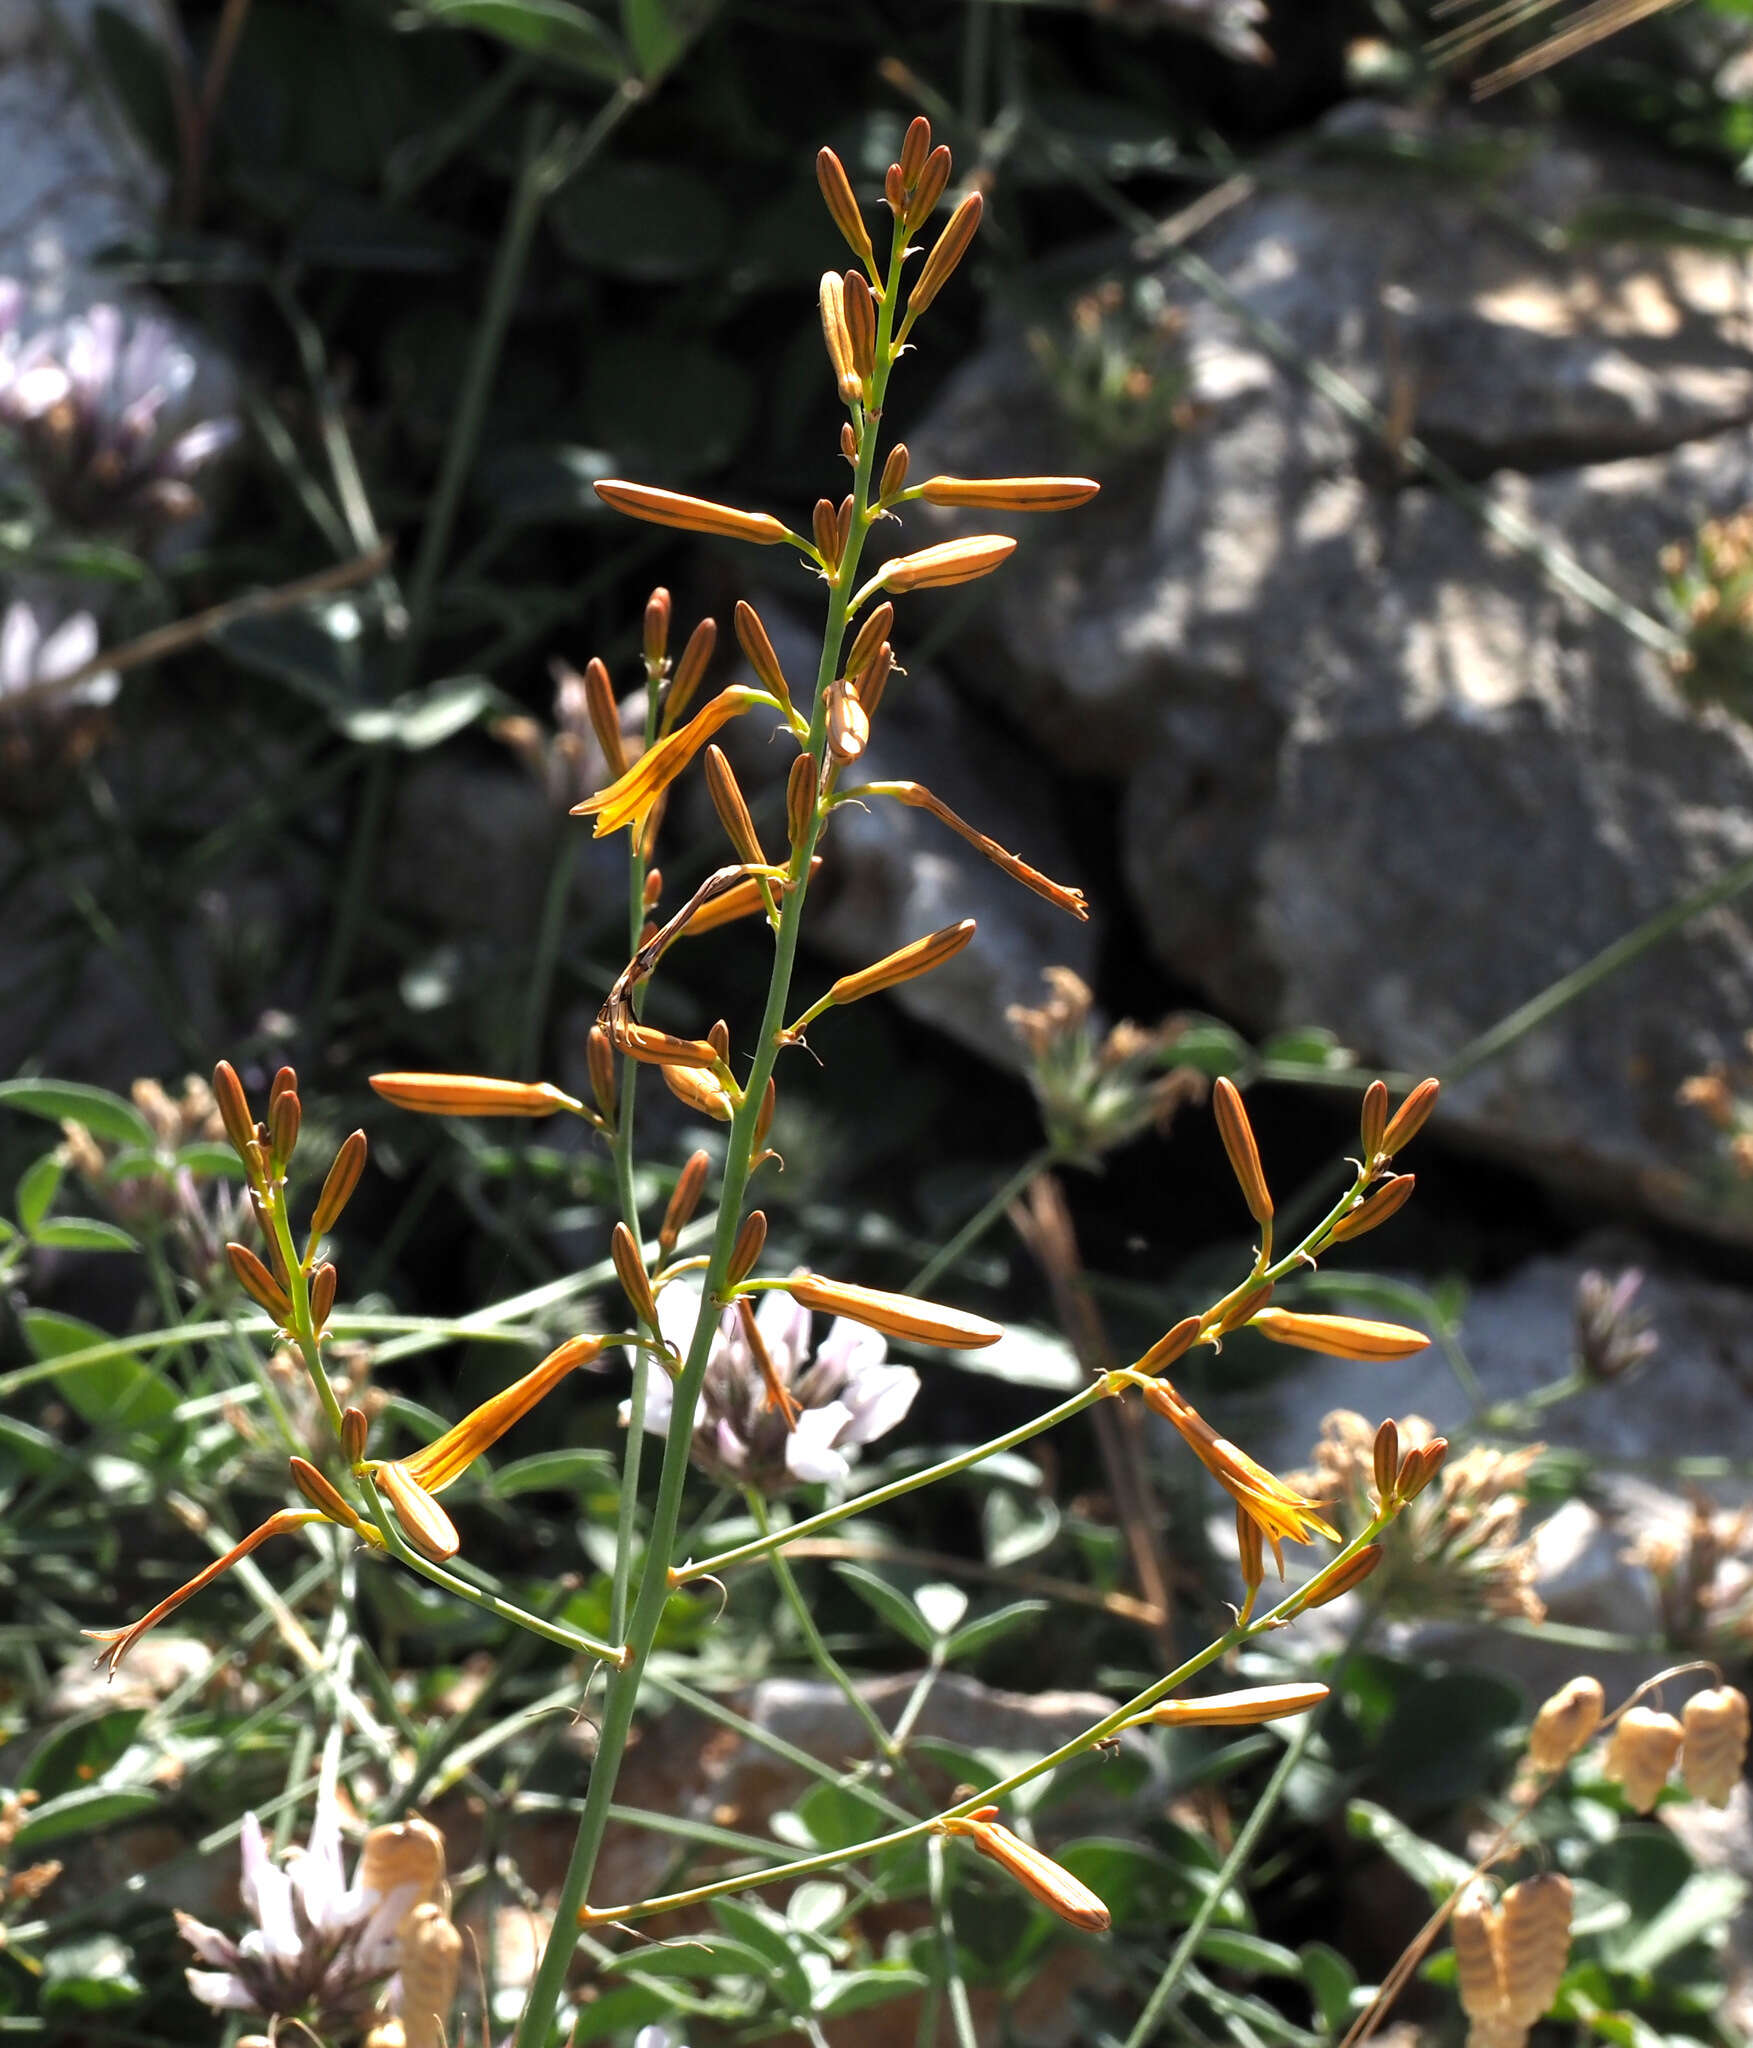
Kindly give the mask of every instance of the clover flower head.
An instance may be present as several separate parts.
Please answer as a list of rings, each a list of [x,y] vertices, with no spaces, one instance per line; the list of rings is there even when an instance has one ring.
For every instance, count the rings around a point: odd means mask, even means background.
[[[426,1908],[436,1910],[444,1889],[442,1837],[421,1821],[371,1831],[351,1886],[344,1875],[338,1810],[332,1798],[321,1802],[307,1842],[274,1861],[256,1815],[245,1814],[240,1846],[242,1902],[256,1924],[237,1941],[179,1911],[179,1931],[204,1967],[185,1972],[193,1996],[215,2010],[258,2014],[271,2020],[298,2019],[321,2036],[360,2031],[387,1996],[396,2004],[410,1930],[426,1926]]]
[[[779,1383],[799,1410],[794,1428],[773,1395],[732,1310],[726,1310],[714,1335],[691,1447],[695,1464],[720,1483],[756,1487],[772,1495],[802,1483],[833,1483],[846,1479],[860,1449],[897,1426],[909,1410],[920,1386],[916,1371],[886,1363],[886,1342],[880,1333],[845,1317],[835,1317],[819,1346],[812,1346],[812,1313],[782,1292],[768,1293],[755,1320]],[[701,1307],[698,1292],[673,1284],[659,1295],[659,1326],[679,1356],[685,1354]],[[652,1373],[647,1392],[644,1426],[655,1435],[667,1433],[672,1410],[672,1384],[663,1373]]]
[[[1090,989],[1070,967],[1052,965],[1043,971],[1049,992],[1039,1006],[1011,1005],[1006,1019],[1023,1050],[1029,1078],[1048,1133],[1063,1154],[1089,1163],[1153,1126],[1165,1135],[1178,1109],[1203,1098],[1205,1078],[1194,1068],[1174,1064],[1172,1047],[1185,1026],[1174,1017],[1149,1030],[1127,1019],[1102,1032]]]
[[[191,419],[188,401],[198,372],[195,358],[163,319],[130,316],[114,304],[100,303],[21,341],[17,327],[20,294],[14,280],[0,280],[0,421],[15,433],[24,458],[54,512],[75,528],[91,530],[121,527],[155,529],[187,518],[202,508],[189,479],[235,440],[239,424],[228,416]]]
[[[1642,1367],[1659,1347],[1660,1339],[1644,1314],[1633,1306],[1644,1276],[1638,1268],[1628,1268],[1613,1279],[1593,1268],[1581,1274],[1574,1297],[1575,1348],[1579,1365],[1589,1379],[1601,1381],[1627,1377]]]

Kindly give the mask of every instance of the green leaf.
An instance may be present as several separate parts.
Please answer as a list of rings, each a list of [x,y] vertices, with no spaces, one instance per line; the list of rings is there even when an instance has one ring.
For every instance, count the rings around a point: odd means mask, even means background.
[[[153,1148],[157,1141],[151,1126],[133,1104],[109,1091],[82,1083],[32,1079],[16,1079],[0,1082],[0,1107],[10,1107],[58,1124],[67,1120],[77,1121],[98,1137],[116,1142]]]
[[[1247,1066],[1252,1057],[1247,1044],[1234,1030],[1213,1018],[1198,1017],[1191,1020],[1166,1049],[1171,1064],[1195,1067],[1210,1076],[1230,1075]]]
[[[922,1972],[898,1962],[891,1966],[856,1970],[835,1974],[816,2000],[815,2011],[823,2018],[834,2019],[905,1995],[922,1992],[930,1981]]]
[[[34,1241],[41,1245],[65,1249],[112,1252],[131,1252],[140,1250],[137,1240],[119,1226],[98,1219],[63,1217],[48,1221],[33,1233]]]
[[[1358,1976],[1350,1962],[1336,1950],[1321,1942],[1308,1942],[1300,1950],[1303,1978],[1325,2031],[1336,2039],[1348,2029],[1354,2010],[1354,1994],[1358,1987]]]
[[[905,1596],[868,1568],[852,1563],[834,1565],[834,1572],[889,1625],[923,1652],[930,1653],[935,1633],[924,1618]]]
[[[1451,1669],[1424,1674],[1403,1689],[1371,1758],[1373,1787],[1397,1810],[1416,1814],[1452,1805],[1482,1790],[1492,1777],[1511,1740],[1525,1721],[1525,1702],[1520,1689],[1509,1680],[1484,1671]]]
[[[1433,1904],[1440,1904],[1472,1874],[1468,1861],[1422,1838],[1384,1808],[1366,1800],[1353,1799],[1346,1808],[1347,1829],[1353,1837],[1373,1843],[1424,1889]]]
[[[848,1848],[892,1824],[872,1800],[853,1788],[823,1783],[814,1785],[797,1799],[795,1813],[813,1845],[830,1850]]]
[[[583,2048],[583,2044],[612,2037],[619,2041],[632,2039],[637,2030],[659,2020],[678,2009],[659,1987],[627,1984],[605,1989],[602,1994],[581,2005],[567,2038],[568,2048]]]
[[[1248,1975],[1268,1975],[1294,1979],[1301,1974],[1302,1964],[1296,1952],[1247,1931],[1213,1927],[1198,1942],[1197,1953],[1209,1961]]]
[[[613,450],[623,475],[655,470],[676,478],[713,472],[740,450],[755,416],[757,392],[754,378],[742,362],[697,339],[667,338],[644,330],[599,338],[587,357],[584,400],[586,432],[595,444]]]
[[[93,1324],[53,1311],[29,1308],[19,1318],[34,1357],[45,1362],[64,1355],[107,1347],[105,1354],[56,1376],[56,1385],[75,1412],[92,1425],[154,1429],[172,1420],[179,1404],[176,1391],[141,1363],[129,1349]]]
[[[1008,1605],[966,1624],[951,1636],[945,1650],[946,1662],[978,1656],[995,1643],[1026,1626],[1049,1611],[1049,1602],[1037,1599],[1025,1599]]]
[[[61,1184],[65,1171],[65,1162],[54,1151],[38,1157],[22,1174],[16,1186],[15,1201],[19,1221],[28,1236],[35,1238]]]
[[[614,1482],[615,1470],[613,1459],[605,1451],[573,1448],[565,1448],[531,1455],[494,1470],[491,1480],[491,1491],[505,1498],[531,1492],[561,1492],[575,1496]]]
[[[52,1799],[65,1792],[90,1790],[93,1781],[106,1774],[127,1751],[145,1714],[145,1709],[119,1709],[79,1720],[56,1730],[36,1749],[19,1780],[21,1788],[35,1791],[41,1798]]]
[[[663,1943],[644,1944],[620,1953],[598,1966],[602,1974],[631,1971],[643,1977],[710,1978],[727,1975],[750,1975],[766,1983],[774,1974],[766,1956],[746,1943],[728,1935],[704,1930]]]
[[[711,1910],[728,1936],[765,1960],[773,1987],[793,2011],[807,2010],[811,2002],[810,1981],[792,1944],[792,1937],[783,1920],[769,1919],[756,1905],[729,1899],[714,1900]]]
[[[1055,1860],[1095,1891],[1107,1905],[1116,1927],[1159,1927],[1175,1918],[1186,1919],[1192,1910],[1195,1888],[1210,1890],[1213,1873],[1194,1864],[1181,1865],[1154,1846],[1121,1838],[1089,1837],[1064,1844],[1053,1851]],[[1239,1893],[1232,1889],[1217,1911],[1220,1922],[1232,1926],[1245,1919],[1247,1911]]]
[[[182,1146],[175,1155],[178,1164],[186,1168],[197,1177],[220,1177],[241,1182],[246,1178],[243,1163],[229,1144],[223,1141],[201,1140]]]
[[[42,2003],[47,2009],[96,2013],[128,2004],[142,1996],[142,1987],[133,1975],[133,1951],[111,1934],[95,1934],[49,1951],[42,1957]]]
[[[703,30],[717,11],[719,0],[621,0],[621,27],[640,77],[649,85],[657,82],[681,57],[692,40]]]
[[[48,1434],[12,1418],[0,1415],[0,1454],[7,1454],[26,1472],[39,1477],[54,1474],[70,1476],[77,1470],[75,1460]],[[0,1470],[4,1470],[4,1457],[0,1457]]]
[[[583,8],[560,0],[423,0],[426,14],[449,25],[475,28],[506,43],[611,84],[621,84],[629,73],[626,57],[600,22]]]
[[[554,235],[568,255],[591,269],[647,283],[670,283],[713,273],[724,266],[731,243],[731,211],[715,186],[696,173],[665,162],[609,161],[573,180],[554,201],[549,214]]]
[[[1332,1031],[1320,1026],[1303,1026],[1276,1034],[1259,1048],[1260,1060],[1319,1069],[1350,1066],[1352,1059],[1350,1051],[1342,1045]]]
[[[1047,1548],[1058,1535],[1061,1518],[1057,1503],[1045,1493],[1020,1493],[1005,1487],[994,1487],[982,1504],[981,1519],[988,1562],[996,1568],[1018,1564]]]
[[[162,1795],[152,1790],[89,1786],[67,1793],[31,1809],[13,1840],[16,1852],[34,1854],[46,1846],[100,1828],[113,1826],[158,1810]]]
[[[1726,1870],[1695,1872],[1661,1911],[1616,1948],[1615,1966],[1631,1975],[1651,1975],[1691,1942],[1701,1941],[1713,1946],[1718,1945],[1747,1897],[1747,1881]]]

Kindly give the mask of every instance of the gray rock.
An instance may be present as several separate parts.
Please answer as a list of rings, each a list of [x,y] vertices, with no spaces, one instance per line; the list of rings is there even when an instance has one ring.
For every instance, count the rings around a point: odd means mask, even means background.
[[[1107,490],[1089,514],[1033,527],[1031,573],[994,587],[992,675],[1008,711],[1063,761],[1120,783],[1127,878],[1155,952],[1256,1030],[1319,1021],[1374,1061],[1421,1073],[1641,921],[1753,853],[1753,732],[1722,710],[1692,708],[1674,687],[1663,652],[1543,574],[1456,500],[1406,472],[1276,357],[1253,327],[1168,270],[1161,281],[1181,328],[1191,423],[1153,457],[1110,467]],[[1646,614],[1657,604],[1659,549],[1753,492],[1745,258],[1733,251],[1559,234],[1612,196],[1697,200],[1672,174],[1568,140],[1530,154],[1486,128],[1417,129],[1379,109],[1353,109],[1203,238],[1199,252],[1244,304],[1466,472],[1494,511],[1529,524]],[[1753,1221],[1721,1213],[1710,1131],[1672,1100],[1679,1080],[1735,1048],[1753,1018],[1753,933],[1734,904],[1700,920],[1451,1091],[1443,1112],[1453,1130],[1562,1181],[1744,1235]],[[969,366],[914,443],[914,474],[1084,467],[1090,459],[1053,420],[1027,347],[1011,337]],[[1437,170],[1472,153],[1490,175]]]

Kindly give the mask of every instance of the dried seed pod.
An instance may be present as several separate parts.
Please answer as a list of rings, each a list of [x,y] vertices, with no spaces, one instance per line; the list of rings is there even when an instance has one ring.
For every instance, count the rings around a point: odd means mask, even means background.
[[[1685,1734],[1680,1722],[1668,1714],[1636,1705],[1622,1714],[1614,1728],[1603,1766],[1603,1776],[1622,1787],[1628,1804],[1638,1813],[1651,1812],[1681,1751]]]
[[[817,165],[818,184],[831,218],[855,254],[866,264],[874,267],[875,259],[873,247],[845,167],[835,152],[827,147],[818,152]]]
[[[853,679],[861,676],[874,657],[879,647],[890,637],[895,615],[894,605],[886,600],[872,608],[861,622],[844,662],[844,672]]]
[[[421,1113],[463,1116],[506,1116],[544,1118],[573,1105],[564,1093],[548,1083],[526,1083],[476,1076],[405,1072],[393,1072],[369,1076],[374,1091],[396,1106]]]
[[[448,2022],[456,1996],[463,1939],[439,1905],[425,1902],[415,1907],[402,1926],[398,1975],[401,1987],[400,2003],[406,2048],[446,2048]]]
[[[276,1073],[270,1085],[269,1100],[269,1117],[271,1121],[274,1110],[284,1095],[297,1093],[297,1072],[289,1065],[283,1065]]]
[[[250,1148],[255,1143],[255,1124],[239,1077],[229,1061],[220,1060],[215,1067],[212,1083],[212,1089],[226,1134],[233,1147],[247,1162]]]
[[[368,1146],[365,1132],[356,1130],[346,1138],[338,1149],[313,1211],[310,1227],[314,1236],[321,1237],[333,1228],[357,1188],[367,1160]]]
[[[1533,1721],[1527,1752],[1534,1768],[1544,1774],[1558,1771],[1582,1750],[1599,1726],[1605,1707],[1604,1691],[1598,1679],[1585,1675],[1573,1678],[1542,1704]]]
[[[293,1320],[292,1306],[287,1293],[259,1257],[247,1247],[237,1243],[228,1243],[225,1248],[228,1262],[239,1284],[282,1328],[289,1327]]]
[[[1368,1233],[1397,1214],[1410,1198],[1415,1188],[1415,1175],[1397,1175],[1382,1181],[1351,1210],[1335,1224],[1329,1234],[1329,1243],[1346,1242]]]
[[[612,1121],[616,1108],[616,1083],[613,1047],[606,1030],[599,1024],[593,1024],[587,1038],[587,1067],[595,1099],[603,1116]]]
[[[696,1067],[665,1065],[660,1070],[665,1083],[673,1094],[687,1106],[720,1122],[728,1123],[734,1115],[734,1106],[728,1094],[710,1073]]]
[[[909,465],[909,453],[905,444],[897,442],[891,449],[885,461],[879,484],[879,499],[885,503],[892,501],[905,488]]]
[[[829,1000],[835,1004],[848,1003],[918,977],[937,968],[959,953],[973,938],[977,922],[970,918],[914,942],[865,968],[836,980],[829,992]]]
[[[739,599],[735,608],[735,630],[739,644],[759,684],[777,699],[789,716],[792,711],[792,699],[778,657],[764,626],[754,608],[745,601]]]
[[[1420,1082],[1407,1096],[1389,1122],[1382,1136],[1380,1150],[1383,1155],[1391,1157],[1411,1141],[1428,1119],[1434,1108],[1440,1092],[1440,1082],[1433,1077]]]
[[[814,822],[819,772],[815,759],[808,752],[800,753],[793,763],[788,775],[786,797],[788,841],[795,850],[808,840]]]
[[[864,387],[855,359],[853,342],[845,309],[844,279],[839,272],[828,271],[821,277],[818,294],[820,319],[825,346],[835,378],[837,391],[843,403],[854,406],[861,401]]]
[[[627,1297],[637,1316],[652,1330],[658,1327],[657,1306],[639,1246],[625,1223],[618,1221],[611,1236],[611,1255],[617,1276]]]
[[[1543,1872],[1511,1886],[1500,1901],[1495,1945],[1506,2016],[1514,2024],[1528,2029],[1547,2013],[1555,1998],[1568,1959],[1573,1895],[1570,1881],[1556,1872]]]
[[[762,866],[767,864],[751,813],[726,754],[715,744],[707,747],[704,758],[705,778],[713,806],[739,858],[749,865]]]
[[[1735,1687],[1721,1686],[1696,1692],[1682,1709],[1683,1741],[1680,1760],[1681,1779],[1692,1796],[1718,1807],[1725,1806],[1744,1769],[1749,1741],[1749,1708],[1747,1698]]]
[[[1090,501],[1101,489],[1093,479],[1077,477],[1034,477],[971,479],[940,476],[929,479],[918,488],[924,501],[937,506],[1025,512],[1043,512],[1073,509]]]
[[[1450,1934],[1457,1967],[1457,1988],[1462,2008],[1469,2018],[1485,2025],[1506,2024],[1508,2016],[1497,1951],[1498,1911],[1483,1883],[1475,1879],[1464,1885],[1450,1918]]]
[[[740,1283],[752,1273],[764,1248],[768,1228],[765,1213],[756,1208],[744,1218],[734,1242],[727,1268],[727,1283],[734,1285]]]
[[[861,395],[869,390],[875,373],[876,308],[869,286],[863,273],[857,270],[849,270],[844,274],[842,304],[853,364],[859,383]]]
[[[920,170],[906,209],[907,232],[914,232],[928,220],[947,187],[952,167],[951,151],[939,144],[929,155]]]
[[[313,1327],[320,1333],[323,1329],[333,1308],[338,1286],[338,1272],[334,1263],[325,1261],[317,1265],[311,1273],[309,1287],[310,1310]]]
[[[1251,1125],[1239,1092],[1227,1077],[1220,1077],[1213,1083],[1213,1109],[1224,1148],[1252,1218],[1263,1226],[1271,1222],[1274,1212]]]
[[[659,525],[767,545],[782,543],[791,536],[783,524],[771,515],[747,512],[713,502],[626,481],[610,479],[597,481],[593,487],[602,501],[626,515]]]
[[[1351,1317],[1301,1313],[1282,1309],[1271,1309],[1258,1316],[1252,1327],[1273,1342],[1296,1346],[1330,1356],[1361,1360],[1390,1360],[1410,1356],[1428,1347],[1430,1339],[1424,1333],[1399,1325]]]
[[[979,226],[982,209],[981,195],[972,192],[957,206],[932,249],[909,297],[906,319],[908,325],[927,309],[962,260]]]
[[[379,1826],[366,1833],[355,1881],[360,1889],[385,1897],[406,1884],[419,1887],[413,1904],[444,1904],[446,1869],[445,1841],[441,1831],[423,1818],[415,1816],[401,1822]]]
[[[586,706],[592,729],[605,760],[610,780],[618,779],[629,766],[618,708],[608,670],[599,657],[592,656],[582,676]],[[668,622],[666,613],[664,624],[666,636]]]
[[[374,1477],[411,1546],[431,1561],[444,1563],[458,1554],[461,1540],[444,1509],[400,1462],[388,1461],[376,1467]]]
[[[982,535],[940,543],[908,555],[891,559],[881,568],[876,581],[883,588],[898,594],[965,583],[992,573],[1013,553],[1017,544],[1013,537]]]
[[[1200,1335],[1203,1327],[1200,1316],[1190,1316],[1179,1322],[1153,1344],[1137,1362],[1135,1369],[1145,1373],[1159,1373],[1183,1356]]]
[[[350,1467],[356,1466],[365,1458],[369,1436],[369,1422],[365,1411],[356,1405],[350,1405],[343,1411],[341,1443],[343,1455]]]
[[[1378,1500],[1385,1505],[1395,1498],[1400,1467],[1400,1446],[1397,1426],[1392,1419],[1385,1419],[1379,1426],[1373,1445],[1373,1473]]]
[[[704,1151],[696,1151],[690,1157],[679,1174],[664,1215],[658,1238],[661,1257],[666,1261],[674,1254],[679,1235],[696,1213],[704,1191],[711,1164],[710,1155]]]
[[[669,591],[661,586],[654,589],[647,601],[643,619],[642,644],[643,661],[649,681],[660,680],[665,668],[671,615],[671,600]]]
[[[869,738],[869,719],[855,687],[848,678],[835,678],[830,688],[827,730],[827,749],[832,758],[843,765],[853,763],[863,754]]]
[[[1002,1339],[1003,1327],[967,1312],[901,1295],[833,1280],[814,1274],[797,1274],[780,1284],[803,1307],[846,1317],[896,1337],[952,1349],[982,1348]]]

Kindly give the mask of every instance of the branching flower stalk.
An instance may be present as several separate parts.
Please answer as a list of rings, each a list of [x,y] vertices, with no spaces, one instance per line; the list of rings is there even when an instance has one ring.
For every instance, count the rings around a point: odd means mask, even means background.
[[[571,1338],[426,1446],[396,1458],[370,1455],[368,1417],[336,1394],[321,1349],[339,1284],[324,1245],[365,1167],[365,1135],[349,1137],[328,1172],[302,1248],[294,1236],[287,1184],[301,1117],[295,1074],[282,1068],[257,1122],[236,1073],[221,1064],[214,1096],[245,1173],[265,1252],[227,1246],[233,1276],[298,1350],[334,1443],[331,1472],[293,1456],[288,1475],[303,1505],[284,1508],[137,1623],[102,1636],[111,1669],[141,1634],[270,1537],[323,1520],[462,1599],[603,1669],[595,1753],[575,1843],[514,2048],[549,2048],[569,1966],[587,1927],[839,1867],[898,1844],[929,1838],[939,1865],[957,1839],[1078,1929],[1105,1930],[1106,1905],[1000,1818],[1005,1797],[1131,1725],[1160,1720],[1253,1721],[1305,1710],[1323,1688],[1183,1700],[1171,1696],[1239,1644],[1359,1585],[1381,1560],[1380,1535],[1438,1470],[1441,1439],[1404,1453],[1391,1421],[1377,1435],[1374,1494],[1354,1538],[1267,1613],[1255,1615],[1268,1550],[1337,1537],[1316,1503],[1215,1431],[1165,1376],[1180,1358],[1247,1325],[1270,1340],[1334,1355],[1393,1360],[1429,1341],[1413,1329],[1273,1306],[1277,1282],[1397,1213],[1413,1187],[1391,1164],[1435,1106],[1436,1082],[1421,1083],[1392,1115],[1380,1080],[1365,1093],[1357,1172],[1332,1209],[1287,1252],[1273,1244],[1273,1203],[1240,1093],[1219,1081],[1215,1105],[1227,1153],[1261,1241],[1241,1284],[1042,1416],[920,1472],[798,1519],[765,1518],[765,1494],[844,1473],[852,1452],[904,1412],[914,1374],[872,1365],[873,1333],[943,1349],[978,1349],[1002,1338],[1000,1326],[962,1309],[813,1273],[760,1274],[766,1219],[748,1196],[770,1149],[778,1061],[841,1006],[942,967],[976,937],[966,919],[845,976],[793,1014],[792,987],[806,899],[838,805],[885,798],[929,813],[1021,884],[1074,917],[1088,915],[1081,893],[1044,875],[909,779],[840,786],[862,757],[893,665],[894,598],[991,574],[1018,545],[1008,534],[943,538],[860,575],[872,529],[908,504],[1026,514],[1082,505],[1098,487],[1082,478],[909,479],[906,447],[878,445],[892,374],[912,332],[967,250],[980,221],[979,195],[962,197],[909,285],[910,243],[949,190],[951,160],[918,119],[884,182],[893,230],[880,260],[842,164],[824,149],[817,171],[829,212],[859,262],[820,286],[823,337],[846,415],[840,441],[854,484],[840,504],[821,499],[804,533],[775,517],[618,479],[597,485],[608,506],[657,525],[799,551],[826,585],[826,619],[812,698],[798,702],[753,608],[739,604],[736,635],[755,680],[702,694],[717,629],[703,620],[671,666],[668,593],[655,593],[645,618],[643,745],[596,660],[579,679],[608,781],[576,806],[600,835],[629,834],[629,956],[588,1037],[589,1102],[546,1082],[410,1072],[374,1076],[377,1093],[399,1109],[451,1116],[579,1117],[609,1145],[621,1214],[610,1247],[631,1327]],[[647,1670],[668,1602],[683,1587],[768,1557],[793,1595],[783,1549],[1134,1393],[1168,1422],[1235,1502],[1245,1599],[1230,1630],[1061,1748],[936,1814],[918,1815],[864,1788],[893,1831],[856,1846],[622,1905],[586,1904],[644,1682],[679,1697],[686,1689]],[[437,1496],[564,1379],[619,1349],[633,1359],[608,1642],[514,1605],[454,1565],[462,1540]],[[673,943],[735,917],[771,934],[769,986],[745,1071],[722,1020],[700,1039],[647,1022],[644,995]],[[708,1251],[679,1255],[709,1181],[709,1154],[697,1152],[682,1170],[655,1241],[646,1237],[635,1192],[635,1095],[639,1066],[653,1064],[682,1104],[726,1127]],[[672,784],[698,760],[734,857],[661,922],[656,840]],[[768,853],[716,735],[749,712],[768,713],[797,748],[786,783],[784,853]],[[758,1537],[703,1561],[679,1556],[686,1483],[694,1466],[749,1487]],[[646,1413],[665,1422],[661,1470],[640,1543],[641,1445]],[[880,1757],[904,1762],[905,1737],[867,1715]],[[817,1311],[846,1319],[812,1355],[808,1324]],[[690,1326],[667,1291],[684,1277],[700,1298]]]

